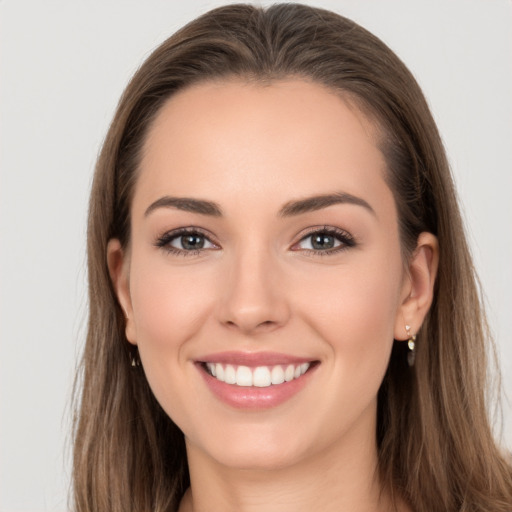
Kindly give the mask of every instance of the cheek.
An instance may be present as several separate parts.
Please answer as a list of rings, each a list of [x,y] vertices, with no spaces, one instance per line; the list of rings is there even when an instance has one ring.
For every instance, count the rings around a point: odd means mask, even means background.
[[[198,328],[207,303],[208,280],[206,275],[185,271],[166,265],[165,258],[146,258],[142,256],[140,261],[134,258],[130,280],[130,290],[135,319],[138,344],[162,342],[166,345],[172,344],[174,339],[178,340],[187,336],[187,331],[191,334]]]
[[[378,387],[386,369],[393,341],[395,319],[399,310],[402,270],[399,258],[371,258],[361,257],[360,261],[340,268],[334,272],[330,269],[319,269],[306,287],[316,292],[312,294],[297,290],[301,297],[303,315],[307,322],[320,336],[328,346],[327,349],[336,368],[335,374],[345,379],[348,374],[353,385]]]
[[[184,414],[194,396],[193,390],[183,384],[192,381],[192,374],[196,371],[194,366],[190,361],[190,349],[210,313],[212,291],[214,287],[208,272],[193,271],[166,264],[165,257],[153,255],[133,254],[130,278],[130,290],[135,323],[136,341],[147,379],[155,396],[168,415],[179,424],[183,423]]]
[[[359,340],[366,332],[368,341],[375,337],[370,334],[387,333],[392,337],[394,322],[399,303],[401,274],[399,265],[388,266],[366,265],[362,263],[358,265],[352,265],[333,271],[329,269],[322,269],[314,273],[309,284],[303,287],[303,291],[298,290],[302,297],[302,302],[308,305],[308,311],[316,311],[310,315],[318,318],[318,325],[341,335],[351,332]]]

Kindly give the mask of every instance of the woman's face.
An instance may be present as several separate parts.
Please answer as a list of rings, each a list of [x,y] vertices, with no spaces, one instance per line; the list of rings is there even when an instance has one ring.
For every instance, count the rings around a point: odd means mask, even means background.
[[[118,294],[127,314],[127,338],[138,347],[146,376],[159,403],[185,434],[188,449],[228,466],[261,468],[282,467],[329,450],[331,454],[359,448],[375,438],[376,396],[387,366],[394,337],[405,335],[402,304],[411,290],[401,257],[396,208],[392,194],[385,180],[385,161],[377,146],[377,132],[359,111],[322,86],[298,80],[287,80],[265,86],[235,81],[199,84],[174,95],[161,110],[147,137],[132,204],[130,249],[121,258]]]

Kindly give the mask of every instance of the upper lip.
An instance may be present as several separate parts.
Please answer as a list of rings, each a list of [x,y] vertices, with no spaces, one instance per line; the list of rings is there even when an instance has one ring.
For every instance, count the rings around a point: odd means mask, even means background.
[[[252,352],[226,351],[203,356],[197,359],[197,362],[206,363],[214,363],[229,364],[233,365],[254,367],[261,366],[273,366],[281,364],[299,364],[312,362],[314,359],[307,357],[301,357],[275,352]]]

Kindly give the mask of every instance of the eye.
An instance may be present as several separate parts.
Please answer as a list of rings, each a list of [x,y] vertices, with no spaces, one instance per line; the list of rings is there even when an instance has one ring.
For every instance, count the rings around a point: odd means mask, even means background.
[[[166,233],[158,239],[155,245],[158,247],[163,248],[172,253],[183,255],[199,254],[200,251],[214,249],[218,249],[218,246],[213,243],[205,234],[196,229],[187,228],[173,231]]]
[[[331,254],[355,246],[355,242],[352,236],[345,231],[338,228],[328,227],[313,230],[305,236],[296,244],[292,248],[292,250],[300,250],[317,253]]]
[[[332,249],[341,245],[341,242],[333,235],[325,233],[317,233],[308,236],[301,240],[301,245],[303,249],[314,250],[327,250]]]
[[[185,250],[187,251],[203,249],[208,248],[212,248],[213,244],[203,235],[199,233],[188,233],[173,238],[170,243],[171,246],[181,250]]]

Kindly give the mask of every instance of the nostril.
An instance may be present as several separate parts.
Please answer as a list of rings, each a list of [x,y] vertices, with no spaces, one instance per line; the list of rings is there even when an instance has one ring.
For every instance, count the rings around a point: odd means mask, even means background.
[[[256,329],[265,330],[273,328],[278,325],[277,322],[275,322],[271,320],[267,320],[267,321],[260,322],[256,327]]]
[[[244,331],[249,332],[266,332],[272,330],[279,325],[277,322],[270,320],[259,322],[250,323],[238,322],[231,320],[225,322],[225,326],[231,329],[235,329]]]

